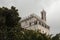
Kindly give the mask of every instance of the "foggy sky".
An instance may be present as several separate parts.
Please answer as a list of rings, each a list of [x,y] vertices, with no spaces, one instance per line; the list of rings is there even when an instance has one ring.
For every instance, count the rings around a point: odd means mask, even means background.
[[[10,8],[11,6],[15,6],[19,11],[18,11],[21,17],[24,17],[33,13],[34,13],[40,16],[40,13],[42,9],[46,10],[47,16],[47,22],[50,27],[50,32],[53,34],[59,33],[60,31],[60,0],[56,1],[58,0],[0,0],[0,7],[4,6]]]

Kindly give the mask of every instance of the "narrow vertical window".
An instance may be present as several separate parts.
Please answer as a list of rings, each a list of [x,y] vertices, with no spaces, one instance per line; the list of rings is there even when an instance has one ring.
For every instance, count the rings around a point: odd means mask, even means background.
[[[36,26],[37,22],[37,21],[35,21],[34,23]]]

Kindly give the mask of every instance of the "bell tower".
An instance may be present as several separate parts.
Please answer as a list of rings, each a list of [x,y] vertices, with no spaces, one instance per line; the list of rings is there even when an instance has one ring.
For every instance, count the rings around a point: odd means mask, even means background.
[[[45,21],[46,21],[46,14],[45,10],[42,10],[41,13],[41,19]]]

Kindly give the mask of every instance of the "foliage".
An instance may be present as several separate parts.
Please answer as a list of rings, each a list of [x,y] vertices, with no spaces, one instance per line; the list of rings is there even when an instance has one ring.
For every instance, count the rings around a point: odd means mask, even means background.
[[[37,31],[37,32],[31,30],[27,30],[23,32],[23,35],[22,40],[50,40],[50,38],[45,34],[41,34],[41,33]]]
[[[51,40],[60,40],[60,33],[58,34],[57,34],[51,38],[53,39]]]
[[[11,9],[9,9],[5,7],[0,8],[0,40],[14,40],[15,37],[14,34],[17,30],[18,32],[17,28],[21,25],[19,25],[19,21],[21,18],[20,19],[19,15],[17,11],[19,11],[14,7],[12,5]]]

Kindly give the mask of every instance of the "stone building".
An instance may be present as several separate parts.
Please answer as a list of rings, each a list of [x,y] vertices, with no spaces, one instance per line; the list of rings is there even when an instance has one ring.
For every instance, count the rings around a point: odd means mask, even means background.
[[[38,16],[34,14],[32,14],[26,18],[25,18],[20,21],[21,23],[22,28],[29,29],[27,30],[31,30],[40,31],[38,32],[49,34],[50,28],[46,23],[46,12],[43,10],[41,13],[41,18]]]

